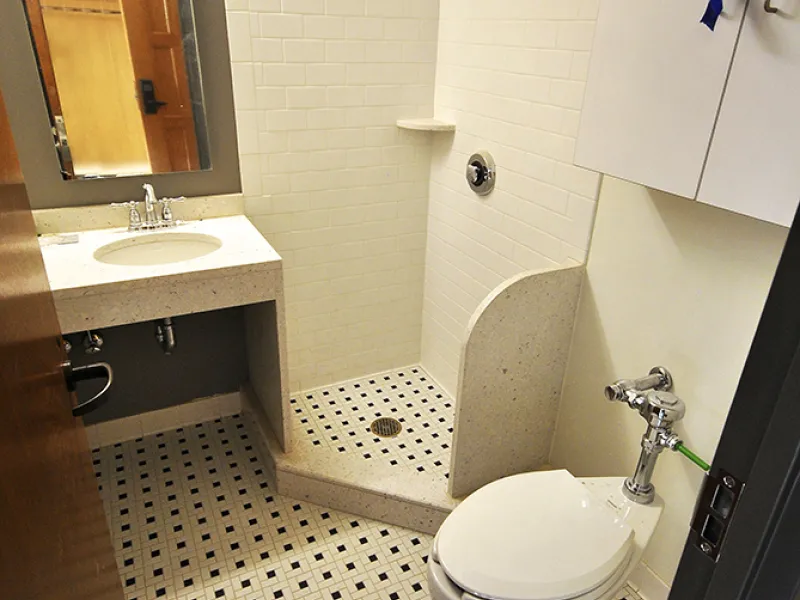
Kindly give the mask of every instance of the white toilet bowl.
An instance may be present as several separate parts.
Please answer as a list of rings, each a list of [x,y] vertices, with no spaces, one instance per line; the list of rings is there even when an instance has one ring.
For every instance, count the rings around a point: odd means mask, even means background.
[[[449,515],[437,533],[428,562],[428,582],[432,600],[609,600],[622,587],[639,561],[661,515],[663,504],[658,496],[650,505],[636,504],[622,494],[623,478],[598,478],[576,479],[567,470],[529,473],[507,477],[483,487],[471,495]]]

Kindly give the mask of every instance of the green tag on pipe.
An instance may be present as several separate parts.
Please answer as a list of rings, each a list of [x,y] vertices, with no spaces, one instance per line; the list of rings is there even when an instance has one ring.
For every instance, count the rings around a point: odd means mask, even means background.
[[[675,446],[675,450],[679,452],[685,456],[691,461],[702,469],[707,472],[710,470],[710,465],[704,461],[685,446],[682,443]]]

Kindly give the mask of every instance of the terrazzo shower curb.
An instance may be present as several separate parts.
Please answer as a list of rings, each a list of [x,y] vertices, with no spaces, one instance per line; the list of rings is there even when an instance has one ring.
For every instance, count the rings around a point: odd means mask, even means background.
[[[445,519],[460,501],[449,497],[441,485],[441,492],[430,494],[435,478],[422,475],[414,476],[419,485],[414,487],[414,497],[408,493],[408,480],[400,481],[376,465],[363,464],[356,470],[349,470],[344,462],[310,457],[295,445],[291,453],[283,453],[264,413],[254,401],[252,394],[245,391],[243,398],[243,411],[255,421],[263,438],[260,442],[265,457],[268,474],[273,477],[279,493],[298,500],[308,501],[428,534],[434,534]]]
[[[299,500],[303,500],[335,509],[431,535],[435,534],[450,512],[398,497],[394,497],[371,490],[353,487],[344,482],[324,479],[315,474],[305,475],[284,471],[278,467],[278,489],[280,494]]]

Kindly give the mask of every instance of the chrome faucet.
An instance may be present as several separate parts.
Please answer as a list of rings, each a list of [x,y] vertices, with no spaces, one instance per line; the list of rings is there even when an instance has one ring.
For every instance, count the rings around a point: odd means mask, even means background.
[[[148,183],[142,185],[145,192],[144,205],[144,216],[142,217],[138,210],[136,201],[131,201],[120,203],[111,203],[112,207],[123,207],[129,210],[129,224],[128,228],[130,232],[174,227],[183,223],[174,219],[171,207],[172,203],[185,201],[185,197],[157,199],[153,185]],[[160,204],[162,208],[161,216],[157,214],[156,204]]]
[[[144,228],[151,228],[155,227],[157,223],[157,219],[155,207],[157,200],[152,184],[146,183],[142,186],[145,191],[145,200],[144,198],[145,207]]]

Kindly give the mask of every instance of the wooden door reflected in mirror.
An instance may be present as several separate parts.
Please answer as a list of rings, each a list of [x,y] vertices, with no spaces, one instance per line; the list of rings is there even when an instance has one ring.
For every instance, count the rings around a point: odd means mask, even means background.
[[[64,179],[87,179],[204,170],[211,169],[211,164],[192,0],[20,0],[25,4],[31,36],[36,50],[41,81],[47,99],[54,139]]]

